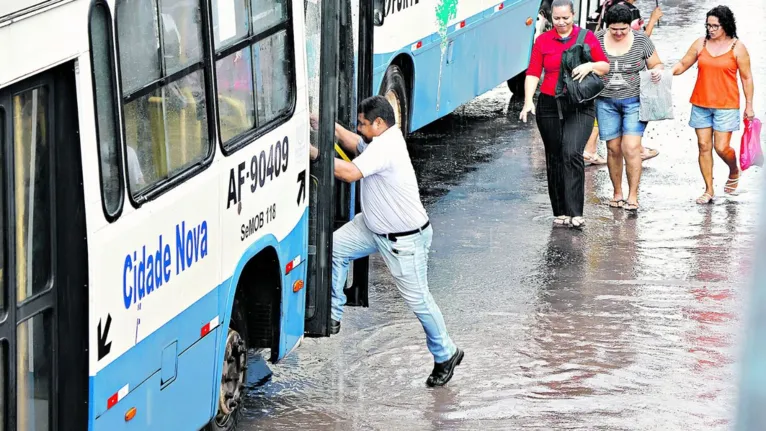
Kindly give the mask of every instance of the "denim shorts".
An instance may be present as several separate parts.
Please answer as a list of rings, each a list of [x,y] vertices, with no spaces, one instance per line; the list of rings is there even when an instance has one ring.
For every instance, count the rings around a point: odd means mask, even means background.
[[[626,135],[642,137],[646,128],[647,123],[639,120],[640,102],[640,97],[633,97],[624,99],[600,98],[596,99],[596,109],[600,139],[607,141]]]
[[[711,128],[715,131],[722,132],[731,132],[738,131],[740,127],[740,113],[739,109],[725,109],[705,108],[694,105],[692,107],[689,124],[693,128],[698,129]]]

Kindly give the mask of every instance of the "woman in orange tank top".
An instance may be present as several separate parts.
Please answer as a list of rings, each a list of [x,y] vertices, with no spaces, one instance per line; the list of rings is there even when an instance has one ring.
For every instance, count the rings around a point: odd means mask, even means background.
[[[735,17],[727,6],[718,6],[707,12],[706,25],[707,35],[695,41],[683,59],[672,68],[674,75],[680,75],[690,68],[693,64],[698,63],[698,76],[691,98],[692,110],[689,123],[696,131],[699,149],[699,164],[705,183],[705,193],[695,201],[699,204],[711,203],[714,197],[713,182],[713,165],[712,148],[728,166],[730,173],[724,188],[724,193],[732,193],[737,189],[740,174],[735,151],[730,145],[732,132],[739,130],[740,93],[737,78],[738,72],[744,90],[746,102],[744,116],[750,119],[754,118],[753,101],[754,87],[749,54],[743,43],[737,38]]]

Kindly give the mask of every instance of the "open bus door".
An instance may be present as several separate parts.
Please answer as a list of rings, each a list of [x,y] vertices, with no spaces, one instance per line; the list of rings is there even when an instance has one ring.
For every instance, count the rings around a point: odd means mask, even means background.
[[[318,128],[311,133],[311,144],[319,149],[319,159],[311,165],[309,244],[305,332],[307,336],[329,336],[332,272],[332,233],[350,220],[360,211],[359,202],[358,183],[349,185],[335,180],[333,173],[334,158],[343,156],[335,150],[334,125],[335,121],[355,131],[358,101],[372,94],[372,36],[375,11],[382,17],[383,0],[304,0],[306,15],[307,58],[309,75],[309,100],[310,114],[318,120]],[[368,262],[367,258],[356,261],[351,269],[346,289],[347,305],[367,306]]]

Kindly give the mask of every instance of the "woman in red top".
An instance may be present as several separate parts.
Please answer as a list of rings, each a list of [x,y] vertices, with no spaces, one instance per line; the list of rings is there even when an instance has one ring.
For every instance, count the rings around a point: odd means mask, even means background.
[[[602,76],[609,72],[609,63],[595,35],[588,30],[574,25],[574,7],[571,0],[553,0],[552,7],[553,29],[540,35],[534,43],[525,84],[525,103],[519,118],[526,123],[528,113],[535,114],[538,126],[545,148],[549,196],[555,218],[554,224],[581,227],[585,222],[583,218],[584,194],[584,162],[582,154],[593,127],[595,115],[594,102],[572,105],[564,101],[560,101],[563,120],[559,114],[559,107],[555,98],[562,54],[575,44],[580,31],[588,31],[584,41],[590,48],[593,62],[582,64],[572,71],[572,78],[579,79],[592,72]],[[544,69],[545,73],[536,108],[532,99]]]
[[[690,126],[695,128],[698,140],[700,169],[706,186],[705,192],[695,201],[699,204],[711,203],[714,195],[713,186],[713,165],[712,148],[728,166],[730,173],[724,188],[724,193],[733,193],[738,185],[740,174],[735,151],[730,145],[732,132],[739,129],[740,113],[740,92],[737,81],[738,72],[743,86],[746,100],[744,116],[749,119],[754,118],[753,101],[754,87],[749,54],[743,43],[737,38],[735,17],[727,6],[718,6],[707,12],[706,25],[707,35],[696,40],[682,59],[672,69],[674,75],[680,75],[690,68],[694,63],[698,63],[698,74],[696,84],[691,97],[692,110],[690,118]]]

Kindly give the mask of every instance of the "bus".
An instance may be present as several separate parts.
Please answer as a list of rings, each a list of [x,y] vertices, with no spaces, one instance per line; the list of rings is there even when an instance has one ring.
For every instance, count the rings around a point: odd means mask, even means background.
[[[412,132],[452,112],[461,105],[507,81],[515,97],[523,97],[523,82],[535,34],[545,29],[546,3],[548,16],[550,1],[531,0],[385,0],[385,24],[374,29],[374,89],[387,98],[394,108],[404,133]]]
[[[552,29],[551,0],[385,0],[385,23],[374,30],[374,88],[391,102],[404,133],[410,133],[454,111],[458,107],[506,81],[515,101],[523,101],[525,74],[534,40],[543,32]],[[576,15],[581,26],[595,29],[595,18],[589,17],[599,5],[599,0],[574,0]]]
[[[358,204],[354,188],[334,183],[334,121],[353,127],[356,100],[372,94],[372,26],[383,22],[381,1],[325,0],[17,0],[0,4],[0,245],[0,430],[234,430],[242,410],[242,394],[247,384],[248,355],[258,348],[275,363],[297,348],[303,337],[329,335],[330,265],[333,228],[351,218]],[[366,301],[366,268],[360,265],[349,288],[363,306]],[[313,163],[309,158],[310,144],[318,147],[321,157]],[[315,36],[338,42],[308,46]],[[311,70],[317,70],[323,79],[310,83]],[[310,115],[318,115],[318,127],[312,127]]]

